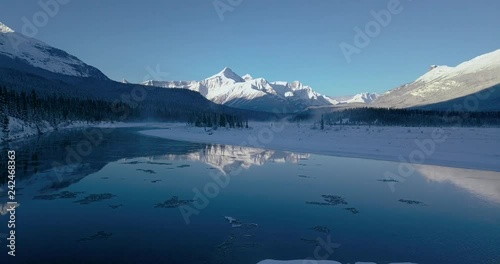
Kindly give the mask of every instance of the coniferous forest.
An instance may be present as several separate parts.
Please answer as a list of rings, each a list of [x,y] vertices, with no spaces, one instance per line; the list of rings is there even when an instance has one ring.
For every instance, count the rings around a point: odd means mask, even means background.
[[[416,127],[425,126],[463,126],[467,127],[496,126],[500,126],[500,112],[496,111],[486,112],[471,112],[449,111],[422,110],[418,109],[402,109],[380,108],[371,108],[366,107],[362,108],[355,108],[338,111],[323,113],[318,113],[308,112],[300,114],[291,119],[292,121],[311,120],[325,125],[368,125],[391,126],[412,126]]]
[[[219,109],[207,109],[203,111],[192,109],[180,108],[175,105],[163,104],[132,104],[121,101],[111,101],[99,99],[83,99],[74,97],[50,95],[42,96],[34,90],[28,92],[9,89],[5,87],[0,87],[0,111],[1,135],[2,139],[7,139],[9,132],[9,116],[35,125],[41,134],[43,123],[47,123],[55,129],[74,121],[97,122],[113,122],[117,121],[124,122],[141,122],[148,121],[171,122],[186,122],[190,125],[201,127],[220,127],[239,128],[248,127],[248,119],[239,114],[225,113]]]

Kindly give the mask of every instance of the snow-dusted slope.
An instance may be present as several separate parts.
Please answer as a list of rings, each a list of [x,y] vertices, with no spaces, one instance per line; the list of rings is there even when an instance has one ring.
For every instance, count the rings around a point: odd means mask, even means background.
[[[415,81],[387,92],[375,100],[374,104],[378,106],[403,108],[433,104],[467,96],[481,91],[494,86],[500,84],[500,49],[489,53],[485,54],[463,63],[455,67],[433,65],[429,71]]]
[[[259,110],[269,110],[275,107],[282,105],[292,106],[291,112],[301,110],[310,106],[320,106],[337,104],[338,102],[328,97],[315,92],[312,88],[297,81],[291,83],[285,82],[270,82],[263,78],[254,78],[248,74],[241,77],[230,69],[226,67],[221,72],[201,81],[147,81],[142,84],[166,88],[178,88],[187,89],[199,92],[208,99],[216,103],[228,105],[234,107]]]
[[[103,80],[108,79],[104,74],[97,69],[84,63],[77,58],[63,51],[50,46],[43,42],[23,35],[14,31],[4,24],[0,23],[0,57],[4,56],[3,61],[7,61],[2,64],[15,64],[12,62],[21,62],[28,65],[55,73],[72,76],[83,77],[90,77]]]

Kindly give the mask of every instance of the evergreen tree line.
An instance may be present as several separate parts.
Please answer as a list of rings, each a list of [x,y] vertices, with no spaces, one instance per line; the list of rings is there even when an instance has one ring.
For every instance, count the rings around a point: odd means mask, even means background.
[[[188,116],[188,124],[198,127],[218,128],[218,127],[241,128],[248,128],[248,120],[236,115],[229,114],[223,113],[194,113]]]
[[[322,129],[325,125],[335,125],[339,124],[352,125],[369,125],[392,126],[463,126],[469,127],[492,126],[500,126],[500,111],[476,112],[442,111],[411,109],[370,108],[365,107],[363,108],[356,108],[321,114],[320,118],[316,117],[319,115],[310,113],[298,115],[294,118],[295,121],[299,120],[310,119],[316,120],[320,122]]]
[[[215,126],[244,127],[243,118],[236,115],[216,113],[215,111],[208,109],[202,112],[199,110],[192,110],[173,104],[139,104],[131,105],[130,103],[118,102],[113,102],[97,99],[85,99],[73,97],[49,95],[47,96],[40,96],[34,89],[30,92],[18,91],[4,87],[0,87],[0,138],[4,139],[8,137],[9,116],[17,118],[35,125],[41,134],[44,122],[47,122],[56,129],[62,125],[72,121],[100,122],[103,121],[149,121],[172,122],[185,122],[192,123],[198,126]]]
[[[129,110],[133,113],[128,105],[121,103],[113,104],[110,102],[98,100],[71,98],[59,96],[50,96],[40,97],[38,93],[33,89],[30,93],[20,92],[4,87],[0,87],[0,98],[1,106],[0,119],[6,120],[2,122],[2,128],[4,132],[8,132],[8,115],[33,124],[40,130],[42,123],[46,121],[55,128],[64,123],[70,121],[87,121],[91,122],[108,121],[118,121],[124,114],[116,111],[111,111],[112,107]],[[129,118],[134,116],[132,113]]]

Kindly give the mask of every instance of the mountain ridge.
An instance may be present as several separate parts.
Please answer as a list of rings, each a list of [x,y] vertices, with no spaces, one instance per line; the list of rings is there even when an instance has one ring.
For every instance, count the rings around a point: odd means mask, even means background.
[[[85,63],[76,57],[60,49],[55,48],[38,39],[30,38],[16,32],[4,24],[0,22],[0,56],[14,60],[22,61],[28,65],[54,73],[70,76],[100,79],[105,81],[110,79],[98,69]],[[4,63],[3,67],[8,67],[12,62]],[[7,59],[3,61],[8,61]]]
[[[384,93],[373,102],[373,106],[380,107],[393,107],[397,108],[422,107],[465,97],[496,86],[500,83],[500,49],[480,55],[467,61],[461,63],[453,67],[444,65],[440,66],[432,65],[430,70],[412,82],[395,88]]]
[[[353,96],[335,97],[320,94],[311,87],[299,81],[270,81],[264,78],[254,78],[250,74],[246,74],[242,77],[228,67],[214,75],[199,81],[147,81],[141,84],[163,88],[178,88],[190,90],[198,93],[213,103],[246,110],[287,113],[296,113],[312,107],[358,107],[362,106],[400,108],[412,108],[430,106],[443,107],[443,103],[452,102],[491,88],[494,94],[500,83],[500,49],[491,52],[483,54],[455,66],[437,65],[432,65],[430,70],[411,83],[405,84],[390,90],[381,95],[374,93],[361,93]],[[80,83],[89,85],[88,79],[107,81],[112,81],[98,69],[85,63],[74,56],[64,51],[53,47],[39,40],[27,37],[14,31],[6,25],[0,22],[0,68],[4,68],[36,75],[76,85],[80,89],[85,87]],[[86,94],[95,93],[96,89],[86,87],[90,91],[78,90],[63,90],[64,85],[56,84],[63,93]],[[97,86],[102,87],[106,86],[100,82]],[[108,93],[109,89],[98,93]],[[10,79],[8,75],[1,79]],[[114,84],[108,86],[118,87]]]
[[[237,74],[228,67],[225,67],[222,71],[205,79],[198,81],[157,81],[151,80],[141,83],[144,85],[161,87],[162,88],[176,88],[193,90],[198,92],[213,102],[239,108],[247,109],[268,111],[279,106],[283,103],[290,112],[296,112],[308,108],[306,107],[335,105],[341,103],[328,96],[320,94],[312,89],[312,87],[305,85],[299,81],[288,82],[282,81],[275,81],[271,82],[264,78],[254,78],[250,74],[246,74],[242,77]]]

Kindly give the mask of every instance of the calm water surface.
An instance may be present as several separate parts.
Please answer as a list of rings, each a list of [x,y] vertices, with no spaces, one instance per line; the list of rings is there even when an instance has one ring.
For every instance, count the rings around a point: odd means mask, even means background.
[[[81,131],[59,132],[11,145],[17,152],[17,200],[20,206],[16,210],[16,258],[8,257],[5,237],[1,241],[0,263],[255,263],[264,259],[302,259],[320,256],[346,263],[365,261],[380,263],[411,261],[417,263],[500,263],[500,173],[418,165],[413,175],[399,182],[385,182],[384,172],[397,172],[398,163],[229,146],[180,142],[147,137],[138,134],[136,129],[117,129],[80,161],[74,157],[68,158],[68,150],[77,149],[83,137]],[[3,207],[0,218],[0,233],[7,233],[8,215]],[[330,241],[334,250],[326,251],[318,241]],[[5,205],[7,188],[3,183],[0,204]],[[227,216],[238,220],[231,223],[226,220]],[[64,165],[55,171],[53,165]]]

